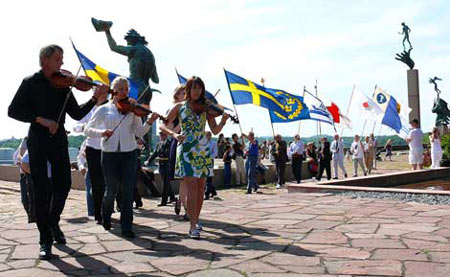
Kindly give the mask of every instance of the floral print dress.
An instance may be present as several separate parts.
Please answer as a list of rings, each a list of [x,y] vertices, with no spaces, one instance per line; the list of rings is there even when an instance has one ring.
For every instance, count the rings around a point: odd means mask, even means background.
[[[213,176],[213,168],[208,139],[207,139],[205,130],[206,120],[206,113],[202,113],[198,115],[189,108],[187,101],[180,107],[179,114],[179,120],[181,124],[181,134],[185,136],[185,140],[177,146],[177,153],[175,174],[180,177],[190,177],[205,178]]]

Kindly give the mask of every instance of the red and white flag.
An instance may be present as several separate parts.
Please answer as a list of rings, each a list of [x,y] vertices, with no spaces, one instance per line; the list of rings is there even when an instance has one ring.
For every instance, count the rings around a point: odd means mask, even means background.
[[[344,125],[346,128],[351,129],[352,129],[351,124],[351,120],[346,116],[342,114],[338,106],[333,102],[329,100],[328,99],[325,103],[327,109],[333,117],[334,123]]]

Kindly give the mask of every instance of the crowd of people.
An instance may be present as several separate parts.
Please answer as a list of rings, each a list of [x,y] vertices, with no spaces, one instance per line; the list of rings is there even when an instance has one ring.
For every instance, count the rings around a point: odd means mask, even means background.
[[[344,166],[345,153],[342,139],[336,133],[332,142],[323,137],[317,147],[313,142],[303,143],[297,134],[289,145],[280,134],[275,135],[273,141],[258,142],[253,131],[246,134],[233,134],[230,139],[220,134],[230,115],[224,113],[218,124],[215,118],[197,107],[205,104],[205,85],[199,77],[192,77],[174,90],[173,105],[164,117],[154,113],[144,119],[131,112],[124,112],[118,103],[125,100],[135,103],[127,97],[131,86],[126,78],[118,77],[109,86],[103,85],[97,86],[91,99],[80,106],[68,86],[63,88],[54,86],[51,81],[53,75],[59,73],[63,62],[63,49],[56,45],[42,47],[39,55],[41,70],[33,75],[24,79],[9,107],[8,115],[17,120],[30,123],[27,139],[24,139],[15,156],[21,172],[21,198],[30,223],[36,222],[39,232],[39,257],[45,260],[52,259],[52,243],[66,244],[66,239],[58,224],[71,186],[71,171],[69,158],[67,133],[64,127],[66,114],[79,121],[73,131],[82,132],[87,138],[80,150],[78,167],[85,177],[88,214],[107,230],[112,229],[111,217],[116,199],[116,210],[120,212],[120,227],[122,236],[129,239],[136,237],[133,228],[133,201],[139,209],[143,204],[137,189],[137,181],[142,174],[139,156],[144,143],[141,138],[148,132],[155,121],[161,118],[159,142],[144,165],[152,164],[157,159],[163,185],[161,203],[157,206],[165,206],[172,201],[177,216],[183,206],[185,211],[184,218],[190,222],[188,234],[191,238],[199,239],[203,229],[199,221],[203,201],[217,195],[213,180],[214,170],[214,159],[222,159],[224,166],[224,183],[227,188],[232,185],[232,163],[235,163],[234,185],[246,185],[248,195],[259,190],[258,173],[265,184],[265,172],[267,168],[263,161],[267,159],[275,164],[277,178],[276,187],[281,189],[285,184],[286,163],[290,160],[295,181],[300,184],[302,177],[302,168],[305,161],[314,180],[321,180],[325,172],[327,179],[338,179],[339,168],[346,179],[347,172]],[[353,161],[353,177],[358,176],[358,166],[365,176],[377,168],[377,153],[378,143],[373,134],[363,140],[357,134],[347,153]],[[406,140],[410,146],[409,161],[414,169],[422,169],[424,162],[423,135],[417,120],[413,120],[411,132]],[[438,167],[442,154],[440,132],[435,128],[430,136],[432,168]],[[180,179],[179,198],[173,194],[171,180]],[[384,147],[386,154],[385,159],[392,160],[392,142],[388,141]],[[114,91],[111,99],[107,100],[108,91]],[[333,160],[334,176],[331,175],[331,164]],[[207,123],[211,132],[204,131]],[[218,140],[212,139],[212,135],[218,135]]]

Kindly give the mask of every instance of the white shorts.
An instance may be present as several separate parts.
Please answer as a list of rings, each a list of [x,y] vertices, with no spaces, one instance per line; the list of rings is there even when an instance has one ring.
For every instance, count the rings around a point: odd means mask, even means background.
[[[409,154],[409,164],[423,164],[423,151],[410,151]]]

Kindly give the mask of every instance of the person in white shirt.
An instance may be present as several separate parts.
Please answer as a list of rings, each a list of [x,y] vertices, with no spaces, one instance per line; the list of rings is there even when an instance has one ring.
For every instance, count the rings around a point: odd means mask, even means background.
[[[115,95],[112,101],[98,108],[92,117],[85,129],[83,133],[89,137],[102,137],[101,145],[102,149],[102,167],[106,186],[102,206],[102,214],[103,226],[106,230],[110,230],[111,226],[111,216],[117,191],[120,183],[122,196],[121,213],[121,227],[122,235],[128,238],[133,238],[135,235],[132,230],[133,212],[133,193],[138,162],[136,137],[142,137],[150,130],[151,124],[160,116],[154,112],[144,124],[142,124],[142,119],[130,112],[123,114],[120,112],[116,105],[119,101],[127,98],[129,91],[129,83],[127,79],[123,77],[116,77],[110,87],[115,91]]]
[[[376,170],[377,168],[377,152],[378,142],[376,138],[375,138],[373,133],[371,133],[370,136],[371,148],[370,148],[372,159],[373,157],[372,168],[372,169]]]
[[[409,154],[409,163],[412,167],[412,170],[416,170],[418,165],[419,169],[423,169],[423,133],[419,127],[419,123],[417,119],[413,119],[410,123],[411,127],[412,127],[409,134],[406,139],[406,140],[409,144],[410,151]]]
[[[78,171],[84,176],[85,183],[86,197],[87,208],[88,216],[94,216],[94,204],[92,192],[92,186],[89,172],[87,167],[86,152],[86,144],[88,139],[85,139],[80,147],[77,158]]]
[[[340,168],[343,172],[344,173],[344,177],[347,178],[347,173],[344,166],[344,145],[340,138],[338,134],[336,134],[335,133],[333,142],[331,144],[330,148],[332,153],[332,157],[334,170],[334,179],[338,179],[338,168]]]
[[[292,171],[297,183],[300,183],[302,178],[302,171],[303,157],[304,145],[302,141],[301,142],[300,137],[298,134],[294,136],[294,141],[292,141],[289,147],[288,152],[288,157],[291,159],[292,163]]]
[[[430,136],[431,150],[431,155],[432,163],[431,168],[436,168],[440,167],[440,162],[442,158],[442,154],[441,139],[439,131],[437,127],[434,127]]]
[[[354,169],[354,173],[353,177],[357,177],[358,165],[359,164],[365,176],[367,175],[365,169],[363,160],[364,156],[364,148],[362,143],[361,143],[359,135],[355,135],[354,140],[350,148],[350,150],[352,154],[353,165]]]
[[[212,136],[211,132],[207,131],[206,133],[206,137],[208,140],[212,162],[212,172],[214,172],[214,159],[217,157],[218,151],[217,141],[212,140]],[[213,183],[213,176],[209,176],[208,178],[207,176],[205,195],[205,200],[207,200],[211,197],[215,197],[217,194],[216,190]]]
[[[94,217],[98,224],[102,224],[101,208],[105,189],[105,181],[101,165],[101,137],[87,137],[85,144],[85,156],[84,156],[86,168],[88,174],[84,175],[87,186],[90,182],[92,192],[90,197],[93,201],[93,205]],[[94,107],[86,116],[75,124],[73,128],[74,132],[82,133],[95,112],[103,105],[107,103],[107,93],[98,98],[97,104]],[[96,128],[104,128],[103,124],[101,124]]]

